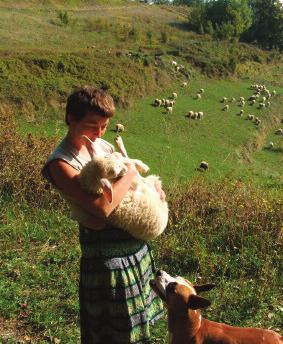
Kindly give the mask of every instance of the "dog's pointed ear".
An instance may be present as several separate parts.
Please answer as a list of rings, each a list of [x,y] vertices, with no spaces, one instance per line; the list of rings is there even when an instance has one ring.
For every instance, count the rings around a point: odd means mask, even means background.
[[[191,295],[189,298],[187,305],[187,307],[194,310],[198,309],[205,308],[211,305],[211,302],[208,300],[204,298],[197,295]]]
[[[105,178],[104,178],[100,179],[100,180],[103,191],[103,194],[107,200],[110,204],[113,202],[113,189],[111,184],[109,180]]]
[[[197,294],[201,293],[202,292],[209,291],[215,287],[217,286],[214,284],[204,284],[202,285],[194,285],[194,289],[196,290]]]

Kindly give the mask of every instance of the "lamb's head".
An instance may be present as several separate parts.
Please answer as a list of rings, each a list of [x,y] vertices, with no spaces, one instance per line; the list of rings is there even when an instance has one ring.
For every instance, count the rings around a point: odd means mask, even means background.
[[[95,157],[92,159],[92,163],[95,165],[95,169],[97,174],[100,178],[106,178],[110,181],[116,180],[118,178],[126,174],[128,170],[127,164],[126,166],[125,161],[125,160],[120,153],[116,152],[113,153],[105,156],[101,156]]]
[[[83,168],[80,174],[80,183],[84,189],[88,192],[96,195],[103,194],[110,203],[112,202],[113,198],[113,192],[112,183],[129,171],[125,160],[120,153],[115,152],[104,156],[103,155],[93,156],[91,161],[88,162]]]

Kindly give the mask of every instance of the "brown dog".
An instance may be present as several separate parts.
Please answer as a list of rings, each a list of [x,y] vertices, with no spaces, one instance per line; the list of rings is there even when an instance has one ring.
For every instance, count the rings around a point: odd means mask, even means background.
[[[172,277],[163,271],[158,271],[155,279],[149,282],[154,291],[166,302],[168,309],[169,344],[283,344],[283,337],[274,331],[256,328],[244,328],[234,327],[224,324],[215,322],[202,318],[201,313],[197,310],[210,305],[210,301],[197,295],[199,292],[206,291],[213,289],[214,285],[210,284],[195,286],[187,280],[181,277]]]

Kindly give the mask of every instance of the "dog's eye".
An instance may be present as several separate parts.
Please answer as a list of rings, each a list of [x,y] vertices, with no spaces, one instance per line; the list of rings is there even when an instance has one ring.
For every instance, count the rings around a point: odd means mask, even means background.
[[[166,293],[170,292],[174,292],[177,285],[177,282],[172,282],[168,284],[166,288]]]

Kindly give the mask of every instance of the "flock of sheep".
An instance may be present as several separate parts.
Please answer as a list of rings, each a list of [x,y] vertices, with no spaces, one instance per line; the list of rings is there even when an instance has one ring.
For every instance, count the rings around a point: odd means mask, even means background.
[[[254,125],[259,126],[262,124],[262,119],[257,115],[249,113],[253,106],[260,110],[267,108],[271,105],[272,98],[276,96],[276,90],[270,91],[265,85],[253,84],[249,88],[254,91],[252,95],[246,99],[246,98],[242,96],[237,99],[234,97],[230,97],[230,98],[223,96],[220,101],[223,105],[222,110],[226,112],[231,111],[233,105],[241,108],[238,110],[237,115],[244,118],[245,111],[249,112],[245,117],[246,120],[251,121]],[[154,99],[153,104],[156,108],[164,107],[165,110],[164,114],[172,114],[178,97],[177,92],[173,92],[170,97],[160,99],[160,98]],[[189,110],[184,116],[187,118],[195,120],[202,120],[204,117],[204,111],[199,111]],[[201,101],[205,91],[202,87],[193,98],[196,100]],[[123,125],[117,122],[115,129],[117,133],[123,132],[125,129]],[[183,66],[178,64],[176,61],[172,61],[173,68],[177,71],[182,70]],[[204,170],[208,169],[208,164],[206,161],[202,161],[199,166],[200,169]],[[275,132],[276,135],[283,135],[283,128],[278,128]],[[184,89],[188,86],[189,82],[184,80],[181,85]],[[273,142],[269,142],[268,146],[271,150],[275,146]],[[246,111],[248,104],[249,106],[249,111]]]
[[[244,97],[240,97],[238,101],[233,97],[229,99],[227,97],[223,97],[221,100],[222,103],[225,104],[222,110],[228,112],[231,104],[235,103],[241,108],[238,114],[241,118],[244,114],[246,105],[253,106],[257,106],[257,110],[265,109],[271,105],[271,100],[276,94],[276,90],[271,90],[267,89],[265,85],[252,84],[249,88],[255,92],[246,100]],[[245,119],[252,122],[257,126],[261,125],[262,121],[259,117],[253,114],[248,113]],[[283,130],[280,128],[275,131],[275,134],[279,135],[283,135]],[[271,141],[268,146],[270,148],[274,148],[274,143]]]

